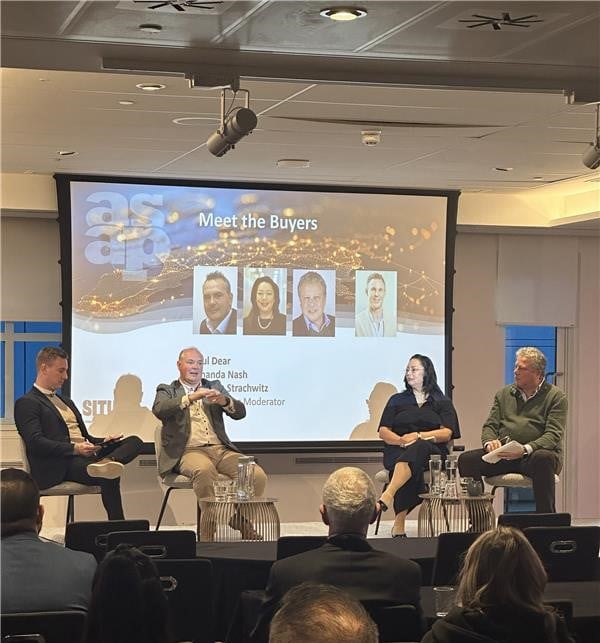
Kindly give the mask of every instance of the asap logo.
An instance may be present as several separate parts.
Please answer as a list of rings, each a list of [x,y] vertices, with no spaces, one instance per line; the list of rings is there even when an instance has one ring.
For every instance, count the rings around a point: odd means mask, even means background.
[[[142,193],[135,194],[128,198],[124,195],[116,192],[101,191],[90,194],[86,200],[90,204],[99,204],[86,211],[87,236],[97,238],[85,247],[85,257],[92,264],[112,264],[113,267],[123,269],[123,280],[146,280],[148,269],[162,265],[161,257],[168,253],[171,247],[170,239],[164,230],[165,215],[161,208],[163,204],[163,195]]]

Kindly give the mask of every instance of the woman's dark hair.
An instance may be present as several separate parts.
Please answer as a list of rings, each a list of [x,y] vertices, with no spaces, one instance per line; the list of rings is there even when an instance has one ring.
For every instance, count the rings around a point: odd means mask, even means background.
[[[87,621],[86,643],[172,643],[169,605],[161,584],[157,569],[151,559],[137,549],[128,545],[121,544],[112,552],[107,555],[97,568],[92,585],[92,592]]]
[[[409,360],[409,362],[414,359],[418,360],[424,368],[423,388],[424,392],[430,395],[433,393],[445,397],[437,382],[437,377],[433,363],[429,357],[419,354],[413,354]],[[405,388],[408,390],[412,390],[405,376],[404,380]]]
[[[261,276],[255,280],[251,290],[250,300],[252,305],[250,315],[258,317],[258,310],[256,305],[257,293],[258,288],[262,283],[266,283],[270,285],[274,292],[274,299],[273,314],[279,312],[280,296],[279,288],[272,278],[268,276]]]

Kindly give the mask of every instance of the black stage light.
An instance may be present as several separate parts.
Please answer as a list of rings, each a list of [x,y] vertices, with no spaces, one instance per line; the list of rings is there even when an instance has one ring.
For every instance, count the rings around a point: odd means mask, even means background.
[[[221,157],[231,149],[244,137],[252,132],[257,124],[257,116],[250,108],[242,107],[237,109],[228,116],[222,120],[222,123],[218,130],[211,134],[207,141],[207,147],[210,152],[217,157]]]

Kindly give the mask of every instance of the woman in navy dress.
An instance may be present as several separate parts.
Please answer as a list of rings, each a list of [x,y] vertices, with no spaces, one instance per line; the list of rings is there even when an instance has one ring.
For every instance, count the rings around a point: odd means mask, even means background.
[[[384,455],[384,466],[390,473],[390,481],[379,501],[380,509],[384,511],[393,506],[395,514],[395,520],[391,536],[405,536],[405,516],[422,501],[418,495],[427,491],[423,476],[431,455],[438,454],[444,458],[448,453],[448,441],[460,437],[458,419],[452,402],[439,388],[433,362],[426,356],[416,354],[411,357],[405,372],[405,390],[392,396],[384,409],[378,430],[380,438],[385,442]]]

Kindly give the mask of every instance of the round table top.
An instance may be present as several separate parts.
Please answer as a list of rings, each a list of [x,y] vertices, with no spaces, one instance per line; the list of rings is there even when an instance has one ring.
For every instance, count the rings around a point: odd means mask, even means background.
[[[238,504],[261,503],[267,503],[271,504],[276,502],[279,500],[277,498],[269,497],[262,497],[246,499],[239,499],[237,498],[229,500],[218,500],[214,497],[205,497],[198,500],[202,502],[220,504]]]
[[[425,493],[423,494],[418,494],[420,498],[425,499],[438,499],[448,501],[463,501],[493,500],[494,496],[491,494],[481,494],[477,496],[471,496],[464,494],[460,494],[456,497],[449,497],[436,494]]]

